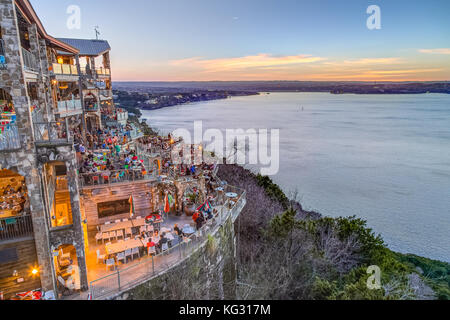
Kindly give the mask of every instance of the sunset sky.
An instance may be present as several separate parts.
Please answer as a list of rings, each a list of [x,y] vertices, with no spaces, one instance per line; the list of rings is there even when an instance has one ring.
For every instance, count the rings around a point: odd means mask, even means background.
[[[102,39],[108,40],[111,46],[113,80],[166,81],[241,80],[354,80],[369,81],[450,80],[450,0],[411,1],[397,0],[317,0],[313,1],[291,0],[140,0],[121,1],[115,0],[31,0],[48,33],[56,37],[95,38],[94,26],[99,26]],[[366,12],[368,5],[377,4],[381,9],[381,30],[369,30],[365,24],[369,16]],[[66,23],[69,16],[66,12],[69,5],[78,5],[81,10],[81,29],[69,30]]]

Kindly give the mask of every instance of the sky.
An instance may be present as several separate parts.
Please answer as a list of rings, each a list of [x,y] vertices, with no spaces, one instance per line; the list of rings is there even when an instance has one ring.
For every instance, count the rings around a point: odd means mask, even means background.
[[[95,39],[94,27],[98,25],[101,39],[108,40],[111,46],[112,76],[114,81],[238,81],[275,80],[328,81],[427,81],[450,80],[450,0],[409,1],[401,0],[227,0],[58,0],[30,0],[48,33],[56,37]],[[371,15],[366,12],[371,4],[380,7],[381,29],[370,30],[367,26],[367,21]],[[80,9],[79,29],[73,22],[73,11],[68,12],[72,5]],[[72,28],[68,27],[67,21],[72,22]]]

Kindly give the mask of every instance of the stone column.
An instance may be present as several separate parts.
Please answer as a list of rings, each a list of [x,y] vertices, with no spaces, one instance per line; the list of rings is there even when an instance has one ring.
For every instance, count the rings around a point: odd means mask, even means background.
[[[7,70],[0,70],[1,86],[12,95],[13,102],[17,117],[17,125],[20,137],[21,145],[21,150],[17,152],[4,155],[0,154],[2,161],[6,160],[10,166],[14,165],[20,168],[21,172],[26,178],[31,211],[38,262],[40,269],[40,276],[42,288],[45,291],[54,289],[50,263],[49,246],[47,225],[45,219],[39,174],[37,167],[37,163],[33,139],[32,123],[30,116],[30,107],[23,70],[23,61],[21,50],[20,39],[14,0],[0,0],[0,11],[1,23],[5,45],[5,55],[7,62]]]
[[[74,156],[74,152],[72,152],[68,161],[66,161],[67,171],[67,175],[70,198],[72,213],[74,238],[73,243],[76,248],[78,264],[80,271],[81,289],[84,291],[88,290],[87,270],[85,250],[84,233],[83,224],[80,207],[80,200],[77,170],[76,159]]]

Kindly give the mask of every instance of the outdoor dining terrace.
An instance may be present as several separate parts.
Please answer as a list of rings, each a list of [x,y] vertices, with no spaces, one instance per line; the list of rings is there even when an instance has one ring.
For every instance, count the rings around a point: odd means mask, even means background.
[[[91,299],[100,300],[108,299],[118,294],[168,271],[174,266],[188,258],[208,241],[209,236],[214,235],[223,224],[230,218],[234,221],[246,204],[246,195],[245,191],[235,187],[226,185],[223,189],[224,196],[221,201],[219,196],[211,203],[215,214],[198,231],[191,217],[184,215],[163,215],[162,221],[157,221],[153,224],[147,224],[142,216],[134,219],[123,219],[97,226],[97,232],[89,234],[89,249],[86,255],[86,260],[88,272],[89,292],[83,293],[72,292],[72,294],[62,298],[69,299],[87,299],[90,293]],[[182,231],[183,235],[179,237],[174,231],[175,223]],[[163,232],[169,241],[163,244],[159,244]],[[146,236],[142,237],[142,232],[145,232]]]

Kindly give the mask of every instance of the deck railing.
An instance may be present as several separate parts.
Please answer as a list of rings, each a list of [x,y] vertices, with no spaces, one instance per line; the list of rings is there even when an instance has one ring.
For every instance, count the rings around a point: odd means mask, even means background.
[[[33,228],[32,219],[30,214],[22,216],[12,217],[0,219],[0,241],[6,241],[33,236]]]
[[[69,113],[82,112],[82,107],[81,100],[67,100],[65,101],[57,101],[57,104],[58,108],[57,113]]]
[[[9,125],[0,125],[0,151],[15,150],[19,149],[21,148],[19,132],[18,127],[15,125],[7,124]]]
[[[38,67],[37,60],[34,54],[33,54],[29,51],[23,48],[21,48],[22,50],[22,54],[24,62],[24,66],[26,70],[38,72]]]
[[[71,75],[78,76],[78,73],[77,66],[74,65],[64,64],[53,63],[52,65],[53,69],[53,73],[56,75]]]
[[[187,239],[182,241],[168,250],[158,255],[142,259],[140,263],[122,270],[118,270],[112,274],[94,281],[90,282],[90,289],[91,298],[95,300],[109,299],[121,293],[147,281],[165,272],[176,264],[181,262],[187,258],[201,247],[206,244],[209,239],[210,235],[215,234],[218,230],[231,216],[234,221],[234,215],[238,215],[246,201],[246,194],[243,190],[230,186],[230,190],[239,191],[239,199],[230,209],[230,204],[228,200],[221,206],[217,215],[199,230]]]
[[[120,169],[122,170],[104,171],[95,173],[79,174],[81,188],[82,187],[87,187],[107,185],[115,184],[120,183],[141,181],[148,180],[153,180],[154,178],[148,171],[146,175],[142,175],[142,170],[140,169],[132,170],[134,169]]]
[[[65,143],[72,143],[68,130],[68,126],[66,122],[62,121],[58,122],[34,123],[35,143],[39,144],[43,143],[47,144],[48,143],[56,144]]]

